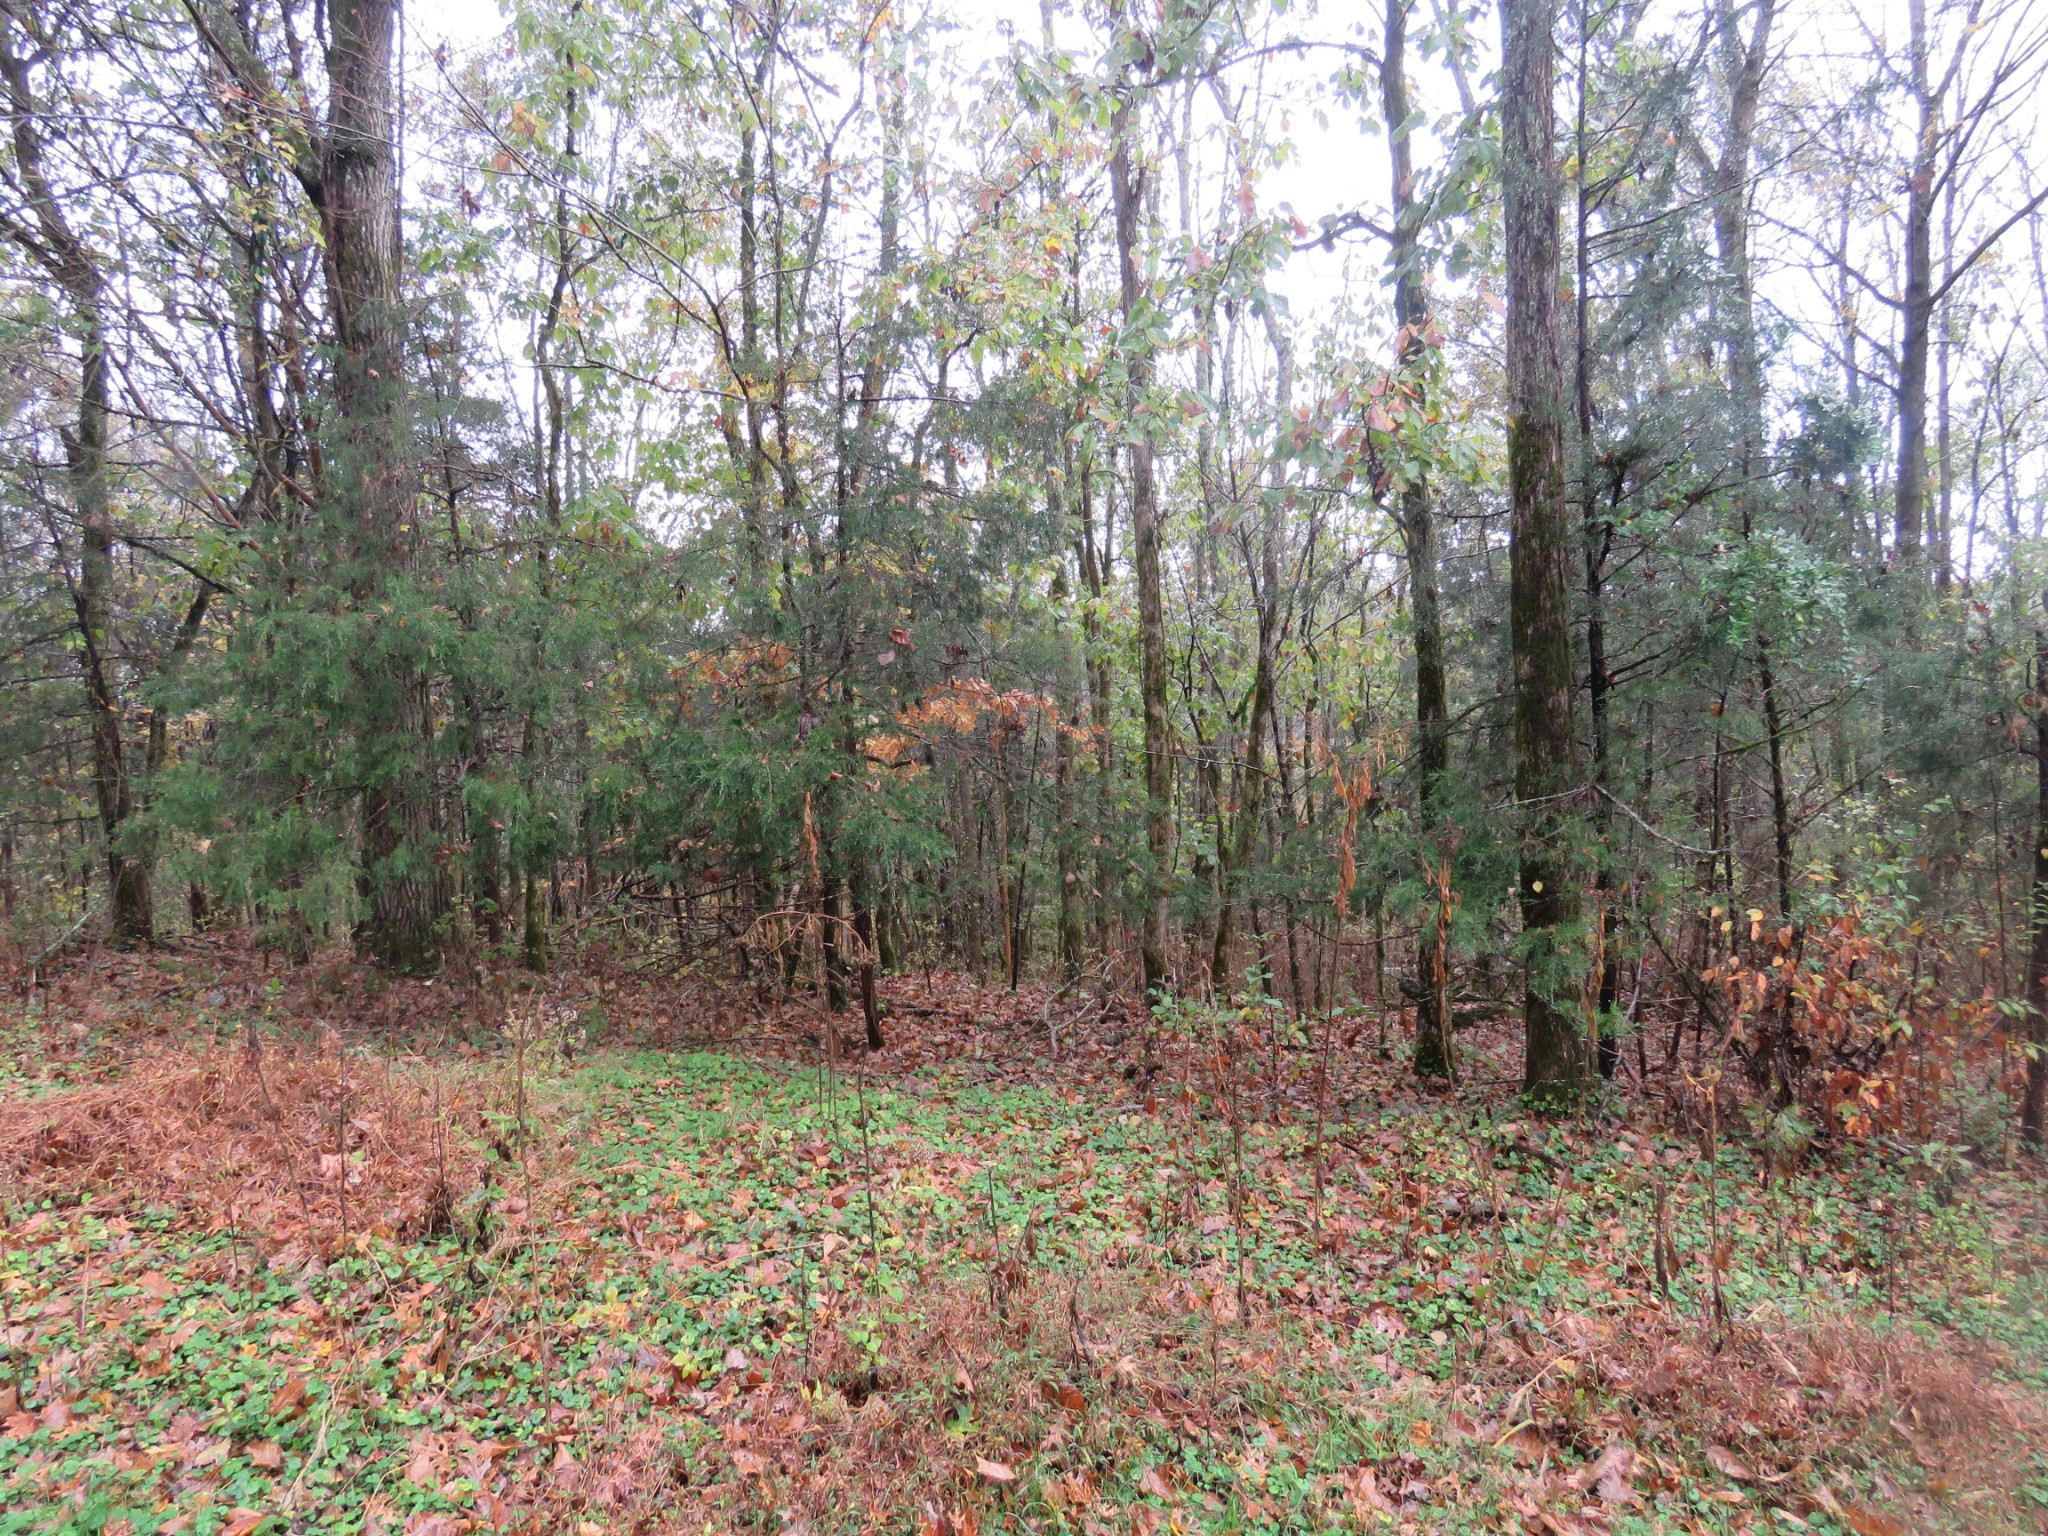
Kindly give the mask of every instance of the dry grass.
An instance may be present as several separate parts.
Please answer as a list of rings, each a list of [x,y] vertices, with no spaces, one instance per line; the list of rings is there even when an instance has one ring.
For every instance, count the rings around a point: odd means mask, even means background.
[[[1503,1530],[1594,1532],[1702,1479],[1743,1516],[1826,1514],[1865,1536],[2048,1529],[2016,1496],[2048,1434],[2041,1404],[1995,1384],[1996,1364],[1953,1337],[1934,1343],[1845,1321],[1814,1327],[1708,1326],[1630,1297],[1606,1312],[1536,1319],[1500,1308],[1483,1336],[1454,1341],[1449,1382],[1407,1373],[1370,1339],[1375,1323],[1301,1293],[1265,1296],[1240,1317],[1229,1273],[1122,1239],[1058,1269],[1021,1250],[978,1251],[972,1241],[921,1271],[930,1283],[902,1301],[833,1292],[771,1362],[740,1361],[701,1381],[628,1339],[592,1369],[631,1374],[633,1387],[513,1448],[437,1431],[414,1442],[424,1486],[459,1474],[492,1489],[477,1515],[535,1531],[844,1531],[921,1526],[928,1536],[967,1536],[1003,1508],[1089,1532],[1204,1528],[1237,1519],[1164,1462],[1169,1445],[1238,1470],[1231,1500],[1256,1505],[1260,1466],[1315,1466],[1311,1501],[1332,1526],[1422,1525],[1449,1509],[1494,1511]],[[376,991],[379,1041],[436,1035],[432,1056],[363,1055],[312,1022],[321,984],[309,977],[268,1006],[293,1044],[180,1046],[153,1030],[122,1035],[123,1076],[41,1099],[0,1102],[0,1187],[63,1203],[171,1207],[193,1228],[246,1232],[266,1249],[329,1257],[351,1232],[413,1238],[473,1218],[490,1175],[505,1183],[502,1128],[516,1097],[514,1068],[478,1033],[498,1029],[506,1000],[417,985]],[[1049,1055],[1047,999],[902,980],[891,1047],[867,1067],[883,1083],[923,1067],[966,1082],[1018,1077],[1122,1092],[1137,1037],[1111,1022]],[[579,1007],[602,996],[612,1037],[677,1043],[741,1032],[752,1053],[808,1062],[823,1048],[817,1009],[799,998],[777,1008],[613,981],[564,989]],[[1297,1070],[1262,1088],[1261,1102],[1310,1116],[1370,1088],[1375,1103],[1441,1107],[1356,1037],[1330,1050],[1331,1088]],[[476,1329],[463,1348],[548,1359],[549,1325],[523,1299],[449,1324]],[[439,1515],[383,1519],[373,1498],[370,1531],[450,1536],[464,1524]],[[1189,1042],[1157,1041],[1159,1099],[1191,1072]],[[548,1210],[576,1210],[559,1134],[527,1165],[563,1175]],[[423,1377],[444,1337],[421,1323],[405,1358]],[[546,1238],[513,1218],[501,1230],[501,1255]],[[128,1000],[139,1015],[159,972],[137,963]]]
[[[1674,1485],[1681,1463],[1716,1473],[1730,1502],[1756,1502],[1807,1517],[1820,1510],[1867,1536],[1903,1536],[1907,1531],[2012,1532],[2048,1529],[2042,1510],[2016,1502],[2015,1491],[2033,1475],[2031,1456],[2048,1443],[2048,1413],[2036,1399],[1996,1384],[1993,1362],[1964,1353],[1956,1338],[1934,1345],[1901,1328],[1882,1332],[1864,1322],[1838,1321],[1804,1327],[1732,1326],[1719,1332],[1647,1306],[1607,1317],[1572,1315],[1537,1337],[1494,1329],[1486,1358],[1493,1387],[1509,1394],[1510,1433],[1527,1457],[1597,1458],[1608,1445],[1626,1445],[1637,1458],[1636,1483],[1647,1492]],[[1882,1507],[1859,1505],[1848,1472],[1862,1473]]]
[[[407,1238],[449,1228],[462,1192],[476,1188],[485,1176],[493,1112],[507,1096],[504,1084],[476,1067],[436,1066],[355,1056],[333,1035],[298,1048],[197,1045],[159,1047],[136,1057],[120,1079],[33,1099],[0,1102],[0,1181],[31,1200],[172,1208],[184,1219],[215,1227],[235,1227],[272,1249],[296,1239],[327,1249],[354,1230]]]
[[[1337,1413],[1361,1412],[1378,1421],[1397,1397],[1408,1416],[1434,1411],[1409,1382],[1365,1387],[1339,1348],[1285,1312],[1262,1312],[1245,1321],[1211,1284],[1119,1263],[1114,1247],[1093,1263],[1061,1275],[1011,1262],[922,1291],[903,1307],[869,1301],[826,1312],[808,1344],[765,1367],[741,1366],[686,1393],[683,1405],[717,1425],[718,1447],[692,1461],[655,1425],[626,1423],[556,1483],[537,1517],[544,1530],[590,1514],[614,1531],[797,1529],[818,1533],[920,1526],[933,1536],[972,1533],[999,1496],[1015,1514],[1017,1490],[1086,1532],[1161,1527],[1176,1504],[1203,1501],[1169,1466],[1156,1466],[1145,1487],[1164,1507],[1132,1506],[1109,1482],[1159,1458],[1161,1437],[1223,1446],[1250,1462],[1304,1454]],[[1359,1468],[1323,1479],[1333,1511],[1355,1499]],[[1380,1479],[1398,1494],[1402,1458],[1395,1454]]]
[[[1225,1285],[1116,1262],[1113,1248],[1079,1273],[961,1280],[918,1297],[903,1317],[872,1303],[824,1321],[809,1346],[764,1369],[748,1364],[683,1394],[679,1403],[717,1428],[716,1447],[685,1454],[656,1421],[623,1421],[574,1468],[563,1468],[533,1508],[543,1530],[592,1516],[610,1531],[802,1529],[813,1533],[921,1526],[928,1536],[969,1536],[999,1503],[1095,1532],[1197,1527],[1221,1508],[1162,1459],[1162,1443],[1190,1445],[1239,1470],[1291,1459],[1300,1465],[1359,1425],[1375,1426],[1344,1466],[1317,1475],[1315,1501],[1331,1527],[1420,1521],[1445,1503],[1499,1509],[1511,1530],[1594,1536],[1622,1509],[1642,1510],[1702,1477],[1734,1508],[1829,1516],[1863,1536],[2048,1530],[2015,1495],[2048,1431],[2040,1405],[1992,1383],[1988,1368],[1908,1336],[1845,1323],[1806,1329],[1733,1329],[1718,1343],[1656,1308],[1559,1320],[1531,1350],[1497,1329],[1474,1376],[1451,1380],[1361,1371],[1358,1351],[1284,1310],[1235,1317]],[[1149,1463],[1145,1503],[1131,1503],[1129,1477]],[[1257,1495],[1239,1491],[1247,1516],[1259,1516]],[[1432,1441],[1454,1454],[1415,1455]]]

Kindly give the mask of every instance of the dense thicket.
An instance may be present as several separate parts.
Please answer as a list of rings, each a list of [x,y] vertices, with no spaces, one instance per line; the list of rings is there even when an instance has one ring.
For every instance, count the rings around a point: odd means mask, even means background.
[[[0,342],[7,360],[0,456],[0,892],[17,961],[83,930],[129,945],[236,921],[292,957],[339,939],[398,970],[542,970],[565,944],[862,1000],[879,1044],[874,974],[920,963],[1193,999],[1267,990],[1304,1017],[1359,1003],[1410,1017],[1419,1072],[1454,1073],[1460,1011],[1509,996],[1528,1018],[1530,1086],[1560,1097],[1683,1041],[1644,1038],[1648,1001],[1732,1050],[1777,1099],[1863,1093],[1911,1027],[2048,1039],[2048,616],[2043,612],[2048,287],[2037,132],[2048,17],[1998,0],[1825,10],[1767,0],[1470,7],[1056,6],[988,36],[881,4],[519,0],[499,36],[424,46],[390,0],[0,0]],[[2037,1061],[2023,1099],[2037,1135],[2046,1077]]]

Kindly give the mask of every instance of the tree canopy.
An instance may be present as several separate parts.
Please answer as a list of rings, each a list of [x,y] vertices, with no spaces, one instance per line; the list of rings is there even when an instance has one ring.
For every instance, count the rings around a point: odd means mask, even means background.
[[[390,971],[495,974],[597,944],[775,989],[816,983],[884,1045],[874,975],[923,963],[1172,1002],[1265,993],[1304,1016],[1365,1000],[1408,1030],[1418,1073],[1455,1074],[1460,1006],[1509,999],[1526,1021],[1528,1089],[1563,1105],[1683,1037],[1649,1039],[1643,1000],[1662,996],[1786,1104],[1875,1063],[1916,1010],[1959,1009],[2032,1045],[2020,1113],[2038,1141],[2048,1089],[2048,271],[2040,119],[2048,14],[2014,0],[1865,5],[1388,1],[1382,11],[1221,0],[1064,5],[1004,17],[813,0],[518,0],[470,31],[391,0],[61,0],[0,4],[0,542],[0,924],[23,963],[92,926],[124,945],[239,922],[289,958],[341,940]],[[1866,943],[1899,975],[1900,994],[1822,1011],[1793,1003]]]

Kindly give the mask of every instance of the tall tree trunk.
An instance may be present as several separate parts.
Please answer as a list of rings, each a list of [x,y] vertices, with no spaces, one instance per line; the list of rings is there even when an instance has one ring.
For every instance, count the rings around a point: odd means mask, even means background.
[[[2021,1129],[2023,1143],[2039,1154],[2048,1130],[2048,709],[2035,710],[2036,739],[2037,815],[2030,891],[2029,960],[2027,995],[2030,1006],[2027,1028],[2028,1055],[2022,1106]],[[2048,692],[2048,629],[2036,626],[2035,693]]]
[[[1418,472],[1400,487],[1399,522],[1406,558],[1415,661],[1416,778],[1418,819],[1426,862],[1436,862],[1442,782],[1448,769],[1449,719],[1433,494],[1425,473]],[[1380,76],[1383,116],[1390,147],[1394,215],[1390,259],[1394,277],[1394,306],[1404,386],[1414,391],[1417,406],[1426,404],[1423,368],[1429,323],[1421,244],[1422,209],[1415,195],[1405,58],[1408,0],[1387,0]],[[1412,1068],[1421,1076],[1447,1076],[1452,1071],[1452,1033],[1443,1009],[1443,988],[1428,983],[1444,962],[1434,924],[1422,924],[1416,941],[1416,970],[1419,982]]]
[[[1108,947],[1112,858],[1110,832],[1114,824],[1113,736],[1111,729],[1112,662],[1109,647],[1102,634],[1101,613],[1110,548],[1107,526],[1100,547],[1095,536],[1093,505],[1093,465],[1089,447],[1082,446],[1076,542],[1080,571],[1088,601],[1083,613],[1083,639],[1088,680],[1090,726],[1095,748],[1096,807],[1094,872],[1098,945]]]
[[[1592,274],[1590,226],[1595,197],[1587,175],[1591,144],[1588,134],[1590,15],[1584,3],[1579,8],[1577,104],[1575,129],[1574,372],[1577,419],[1577,486],[1582,522],[1588,700],[1592,734],[1592,782],[1601,795],[1592,812],[1598,852],[1594,883],[1599,940],[1595,1017],[1597,1065],[1602,1078],[1612,1078],[1619,1059],[1619,1040],[1612,1027],[1619,989],[1613,808],[1611,798],[1610,675],[1607,660],[1605,578],[1614,538],[1614,517],[1601,514],[1603,495],[1593,484],[1593,415],[1591,313]],[[1612,476],[1612,502],[1618,505],[1624,486],[1620,470]]]
[[[1945,307],[1936,302],[1930,309],[1930,327],[1935,322],[1934,307],[1942,308],[1942,323],[1934,341],[1936,366],[1935,457],[1936,509],[1931,535],[1936,590],[1947,593],[1953,582],[1953,488],[1951,393],[1952,357],[1954,338]],[[1958,182],[1951,177],[1944,188],[1942,244],[1945,270],[1940,292],[1945,293],[1955,277],[1952,265],[1954,258],[1954,214]]]
[[[1925,0],[1908,0],[1911,85],[1918,111],[1916,148],[1908,181],[1905,244],[1905,280],[1900,313],[1901,331],[1896,396],[1899,433],[1894,508],[1895,561],[1903,568],[1919,567],[1924,556],[1927,465],[1926,423],[1929,346],[1933,310],[1932,229],[1940,101],[1930,82]]]
[[[1262,496],[1257,567],[1253,578],[1257,640],[1253,686],[1248,715],[1242,793],[1233,819],[1230,845],[1222,851],[1221,900],[1211,956],[1211,976],[1220,996],[1229,995],[1229,959],[1235,936],[1236,918],[1264,816],[1267,785],[1265,746],[1273,721],[1282,620],[1279,549],[1281,534],[1278,487],[1272,487]],[[1276,356],[1275,418],[1284,422],[1291,417],[1294,362],[1291,340],[1282,329],[1272,306],[1261,288],[1256,302]]]
[[[748,602],[765,607],[771,576],[771,542],[768,521],[769,472],[764,402],[761,393],[767,371],[761,345],[761,312],[758,201],[760,175],[757,162],[759,129],[751,119],[742,132],[738,171],[739,285],[742,311],[741,340],[735,370],[743,404],[744,444],[738,451],[742,490],[742,553]],[[752,108],[758,113],[776,48],[773,36],[764,41],[753,78]]]
[[[1763,0],[1754,8],[1751,34],[1745,42],[1740,31],[1741,12],[1728,0],[1723,0],[1718,13],[1719,43],[1730,91],[1721,154],[1712,169],[1713,217],[1727,320],[1724,347],[1728,385],[1740,431],[1736,500],[1742,538],[1748,542],[1756,530],[1764,442],[1763,373],[1754,316],[1754,284],[1748,256],[1749,186],[1756,117],[1768,61],[1777,0]],[[1756,636],[1758,686],[1765,713],[1775,860],[1775,881],[1781,915],[1792,915],[1792,818],[1785,772],[1781,701],[1770,636]]]
[[[457,796],[470,849],[467,861],[468,895],[473,929],[480,929],[490,950],[498,950],[504,939],[504,895],[502,883],[502,831],[492,786],[499,775],[492,764],[484,697],[474,671],[463,674],[458,689],[457,729],[461,732],[461,788]],[[460,444],[452,434],[446,406],[452,396],[452,382],[435,369],[430,372],[438,418],[436,453],[440,468],[440,494],[447,521],[450,559],[458,564],[471,557],[464,538],[459,484],[455,470]],[[476,601],[467,596],[458,603],[457,614],[467,635],[478,633],[480,617]],[[459,339],[454,349],[459,357],[462,349]]]
[[[1191,955],[1204,945],[1210,956],[1202,988],[1211,998],[1228,991],[1227,944],[1219,948],[1214,941],[1231,918],[1229,805],[1231,798],[1224,769],[1226,756],[1235,756],[1230,731],[1234,717],[1227,700],[1213,737],[1207,734],[1206,712],[1191,689],[1187,696],[1195,803],[1184,815],[1186,823],[1211,829],[1191,850],[1190,875],[1194,885],[1207,888],[1214,902],[1215,927],[1205,934],[1203,919],[1190,915],[1186,943]],[[1218,513],[1217,412],[1205,410],[1195,423],[1195,480],[1199,509],[1191,534],[1188,571],[1192,589],[1188,606],[1191,626],[1207,626],[1218,594],[1217,538],[1223,522]],[[1176,173],[1179,241],[1190,253],[1205,243],[1196,222],[1193,108],[1204,81],[1192,76],[1181,82],[1180,123],[1171,143]],[[1219,347],[1216,294],[1205,291],[1197,301],[1197,324],[1201,338],[1192,356],[1196,397],[1205,402],[1216,401],[1216,366]]]
[[[1137,155],[1139,128],[1133,95],[1127,91],[1119,103],[1112,126],[1114,142],[1110,176],[1120,277],[1120,317],[1126,334],[1127,412],[1136,428],[1129,449],[1133,564],[1137,580],[1147,820],[1148,872],[1141,944],[1144,991],[1148,999],[1163,995],[1168,985],[1167,935],[1173,823],[1173,761],[1167,709],[1168,675],[1164,628],[1159,525],[1153,449],[1141,421],[1153,375],[1152,348],[1140,327],[1150,326],[1142,274],[1138,232],[1146,177]]]
[[[1768,646],[1759,638],[1759,681],[1765,713],[1773,824],[1775,881],[1780,915],[1790,919],[1793,908],[1792,869],[1792,827],[1784,760],[1784,733],[1776,679]]]
[[[1577,820],[1563,801],[1575,787],[1577,756],[1572,710],[1573,662],[1566,557],[1568,544],[1563,449],[1566,418],[1558,334],[1559,185],[1554,124],[1554,0],[1502,0],[1501,104],[1507,282],[1506,376],[1511,517],[1511,618],[1520,866],[1519,888],[1525,968],[1525,1089],[1537,1102],[1562,1108],[1582,1096],[1591,1067],[1581,982],[1585,969],[1577,872],[1569,838]]]
[[[154,939],[148,858],[126,844],[135,807],[133,785],[123,738],[124,709],[117,682],[111,644],[114,534],[107,478],[107,400],[105,338],[96,317],[87,323],[81,366],[80,406],[73,428],[65,434],[67,470],[80,523],[80,578],[73,595],[87,698],[95,802],[104,842],[109,895],[109,937],[117,946],[146,945]]]
[[[372,612],[417,565],[420,543],[413,516],[414,485],[407,398],[399,193],[395,160],[393,50],[398,0],[333,0],[327,58],[330,98],[320,177],[325,274],[337,343],[335,378],[339,438],[327,468],[340,535],[351,551],[350,588],[363,612]],[[360,662],[358,756],[363,782],[363,884],[367,910],[357,938],[361,948],[388,968],[419,973],[438,966],[442,924],[452,903],[451,881],[441,859],[441,809],[433,782],[430,685],[425,662],[410,633],[380,622],[375,651]]]
[[[124,710],[113,650],[113,554],[116,542],[109,477],[110,395],[108,341],[104,312],[105,279],[95,255],[77,235],[46,175],[29,65],[15,50],[12,20],[0,11],[0,69],[19,190],[27,206],[24,224],[9,217],[0,229],[55,283],[65,296],[79,339],[77,404],[72,422],[62,430],[66,469],[80,540],[79,575],[72,594],[87,715],[95,806],[102,835],[109,904],[109,937],[117,946],[146,945],[155,939],[147,856],[126,845],[136,803],[123,735]]]
[[[1084,960],[1082,897],[1077,844],[1078,813],[1074,740],[1080,729],[1078,672],[1080,660],[1074,653],[1071,629],[1063,622],[1054,726],[1055,828],[1056,881],[1058,885],[1057,930],[1062,982],[1071,983],[1080,976]],[[1064,558],[1056,567],[1051,595],[1057,612],[1064,616],[1070,612],[1070,591]],[[1049,498],[1049,522],[1056,528],[1064,521],[1061,491],[1056,486]],[[1058,473],[1048,467],[1049,479]]]

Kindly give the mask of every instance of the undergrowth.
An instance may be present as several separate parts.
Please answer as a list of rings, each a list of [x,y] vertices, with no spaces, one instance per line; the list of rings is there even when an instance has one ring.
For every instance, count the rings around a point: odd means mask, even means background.
[[[1762,1531],[2044,1530],[2048,1304],[2035,1176],[1843,1147],[1794,1169],[1742,1138],[1624,1102],[1581,1124],[1543,1124],[1482,1087],[1420,1094],[1389,1068],[1358,1067],[1339,1110],[1240,1092],[1195,1051],[1162,1050],[1154,1076],[998,1069],[981,1050],[1036,1060],[1036,1045],[973,1004],[974,1053],[886,1073],[819,1044],[804,1062],[711,1052],[579,1051],[531,1021],[453,1065],[288,1028],[259,1010],[0,1105],[0,1161],[12,1192],[1,1247],[0,1532],[609,1531]],[[919,1056],[900,1021],[896,1061]]]

